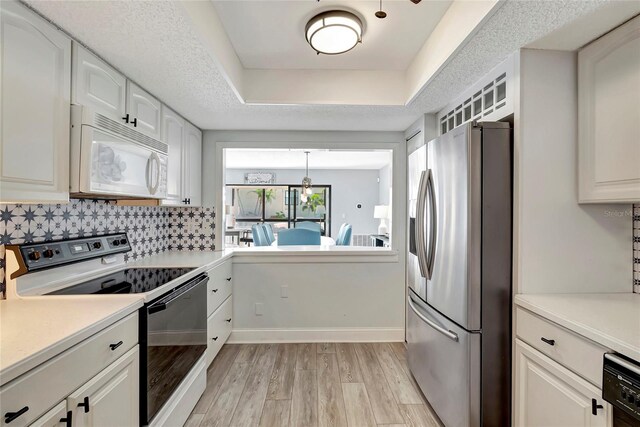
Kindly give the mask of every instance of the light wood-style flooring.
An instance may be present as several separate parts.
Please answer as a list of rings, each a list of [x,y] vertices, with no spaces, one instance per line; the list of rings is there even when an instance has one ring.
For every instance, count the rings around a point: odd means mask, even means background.
[[[209,368],[207,374],[207,387],[185,426],[267,426],[271,427],[332,426],[414,426],[437,427],[441,425],[433,413],[410,373],[407,363],[405,346],[401,343],[326,343],[322,344],[269,344],[225,345]]]

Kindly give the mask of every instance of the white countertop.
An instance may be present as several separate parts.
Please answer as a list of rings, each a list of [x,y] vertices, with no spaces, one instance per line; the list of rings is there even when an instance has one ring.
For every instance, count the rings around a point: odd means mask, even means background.
[[[128,262],[126,267],[161,267],[168,268],[173,267],[177,268],[192,267],[204,270],[209,268],[229,258],[233,253],[232,249],[223,251],[168,251],[147,257],[136,261]]]
[[[22,299],[0,300],[0,385],[5,384],[48,360],[142,307],[144,298],[135,294],[125,295],[69,296],[30,297]]]
[[[626,293],[615,293],[611,294],[523,294],[515,296],[515,304],[531,311],[587,338],[635,360],[640,361],[640,294]]]
[[[144,294],[45,296],[30,296],[0,301],[0,386],[27,372],[142,307],[146,299],[153,298],[164,291],[162,287],[154,291]],[[174,252],[170,251],[126,264],[126,267],[195,267],[189,276],[194,276],[212,267],[230,257],[232,251],[206,252]]]

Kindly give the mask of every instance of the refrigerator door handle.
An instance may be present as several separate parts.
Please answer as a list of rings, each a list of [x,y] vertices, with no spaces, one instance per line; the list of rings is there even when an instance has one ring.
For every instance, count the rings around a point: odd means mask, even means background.
[[[447,337],[453,341],[458,342],[459,338],[457,334],[453,332],[442,327],[426,317],[421,313],[419,311],[417,307],[413,304],[413,300],[410,295],[408,298],[408,305],[420,319],[426,323],[434,329]]]
[[[415,237],[416,243],[416,249],[421,276],[429,280],[430,276],[429,270],[426,262],[427,258],[425,242],[426,238],[425,233],[425,218],[427,187],[426,181],[430,171],[422,171],[419,183],[416,217]]]
[[[430,279],[433,274],[435,251],[437,226],[436,209],[435,192],[432,169],[428,169],[426,191],[424,192],[429,194],[430,224],[430,234],[428,250],[425,257],[425,267],[427,271],[427,278]],[[426,193],[425,198],[426,200]]]

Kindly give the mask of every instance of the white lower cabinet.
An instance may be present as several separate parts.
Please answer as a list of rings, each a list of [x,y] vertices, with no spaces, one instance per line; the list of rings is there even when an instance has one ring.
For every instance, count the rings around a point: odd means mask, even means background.
[[[231,334],[233,321],[232,314],[233,314],[232,293],[233,288],[232,269],[232,261],[228,260],[207,271],[209,278],[207,293],[208,291],[207,308],[208,319],[207,322],[207,365],[211,364],[218,353]]]
[[[130,426],[139,424],[139,356],[138,335],[138,314],[135,312],[100,331],[83,341],[0,387],[0,426],[21,427],[32,425],[44,427],[55,426]]]
[[[207,336],[208,340],[207,351],[207,363],[210,364],[214,359],[230,335],[232,330],[232,295],[226,301],[222,303],[218,309],[208,318],[207,325]]]
[[[35,421],[30,427],[65,427],[71,424],[72,425],[73,416],[71,412],[67,410],[67,406],[66,401],[62,401],[53,408],[48,412]]]
[[[515,391],[514,424],[518,427],[612,427],[612,413],[611,406],[603,400],[601,390],[520,340],[516,338],[515,361]]]
[[[114,426],[133,426],[139,424],[139,349],[137,345],[131,350],[67,398],[67,407],[73,411],[73,426],[109,427]]]

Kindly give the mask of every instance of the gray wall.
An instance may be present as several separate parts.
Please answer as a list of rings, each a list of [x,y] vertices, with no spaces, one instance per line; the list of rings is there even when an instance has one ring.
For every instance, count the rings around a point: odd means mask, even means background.
[[[378,184],[379,170],[309,170],[309,174],[314,185],[331,185],[332,195],[331,199],[332,205],[331,210],[332,218],[331,235],[335,237],[342,223],[347,222],[353,226],[353,234],[376,234],[379,221],[373,218],[374,206],[381,203],[379,198],[381,194],[386,194],[386,200],[384,204],[388,204],[390,177],[390,167],[386,166],[386,190],[382,188],[382,178]],[[245,173],[250,172],[271,172],[276,174],[276,184],[299,184],[305,174],[305,170],[262,170],[226,169],[226,184],[243,184]],[[361,204],[362,208],[357,208],[357,204]]]

